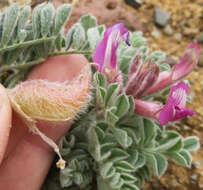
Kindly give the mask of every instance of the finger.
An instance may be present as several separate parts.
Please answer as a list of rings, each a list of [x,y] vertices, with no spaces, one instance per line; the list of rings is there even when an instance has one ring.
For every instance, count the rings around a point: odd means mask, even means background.
[[[0,165],[4,156],[5,150],[8,142],[9,134],[11,126],[11,117],[12,113],[10,103],[7,94],[6,90],[0,83]]]
[[[39,189],[42,184],[45,177],[48,171],[54,156],[54,152],[36,135],[30,134],[27,133],[25,137],[19,142],[17,147],[11,151],[8,158],[5,160],[0,168],[0,189],[14,190],[35,190]],[[51,58],[35,68],[33,70],[27,80],[40,79],[46,79],[50,81],[58,81],[62,82],[66,80],[70,80],[79,74],[82,68],[87,64],[87,60],[83,56],[79,55],[67,55],[63,56]],[[41,127],[44,132],[56,140],[64,134],[68,130],[70,123],[65,126],[52,126],[48,125]]]
[[[39,79],[51,81],[56,82],[54,81],[63,82],[66,80],[70,80],[76,77],[87,62],[87,60],[81,55],[66,55],[64,56],[58,56],[47,59],[45,62],[36,66],[29,75],[27,80],[32,80]],[[12,152],[13,151],[20,140],[25,136],[25,132],[27,131],[27,127],[22,127],[23,123],[20,119],[18,115],[14,113],[13,117],[12,122],[17,124],[16,126],[11,129],[11,135],[7,150],[6,149],[5,157],[8,157],[11,151]],[[61,135],[60,133],[64,134],[67,129],[65,126],[65,130],[61,125],[60,129],[55,127],[51,127],[51,129],[48,125],[48,131],[45,126],[40,124],[39,126],[42,131],[46,130],[47,135],[54,139]]]

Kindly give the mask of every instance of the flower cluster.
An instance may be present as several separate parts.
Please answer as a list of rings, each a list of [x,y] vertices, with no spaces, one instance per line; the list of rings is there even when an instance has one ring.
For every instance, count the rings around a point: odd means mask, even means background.
[[[134,112],[144,117],[152,118],[158,120],[162,126],[171,121],[179,120],[187,116],[192,116],[195,112],[191,110],[184,108],[185,106],[189,87],[183,82],[181,82],[176,85],[172,87],[168,100],[167,104],[163,106],[158,105],[154,102],[144,101],[141,98],[145,97],[158,92],[172,85],[184,77],[191,72],[194,68],[198,61],[199,54],[200,48],[198,44],[194,43],[189,44],[183,56],[179,62],[169,71],[160,72],[159,67],[157,64],[150,60],[145,63],[144,64],[142,60],[140,55],[135,56],[131,63],[130,68],[128,74],[128,83],[124,86],[122,77],[122,73],[119,68],[117,61],[117,57],[116,52],[118,47],[121,42],[126,42],[130,47],[129,38],[129,32],[125,28],[123,24],[117,24],[112,27],[107,29],[104,34],[104,38],[97,47],[94,55],[93,59],[96,65],[97,70],[106,76],[108,83],[118,82],[125,93],[134,97],[135,108]]]

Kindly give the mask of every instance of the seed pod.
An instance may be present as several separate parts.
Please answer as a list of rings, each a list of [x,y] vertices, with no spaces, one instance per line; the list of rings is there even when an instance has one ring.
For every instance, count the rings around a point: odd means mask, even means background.
[[[56,82],[51,82],[43,80],[34,80],[23,82],[18,85],[12,89],[8,89],[8,95],[10,99],[12,107],[23,119],[32,132],[37,134],[47,143],[54,148],[55,152],[59,155],[60,159],[62,159],[57,146],[52,140],[39,131],[35,124],[37,120],[46,121],[62,122],[67,121],[76,117],[77,113],[83,109],[87,103],[89,99],[89,95],[91,80],[91,68],[89,63],[81,70],[81,73],[74,79],[70,81],[66,81],[62,83]],[[60,169],[65,167],[64,162],[62,167],[59,163]]]

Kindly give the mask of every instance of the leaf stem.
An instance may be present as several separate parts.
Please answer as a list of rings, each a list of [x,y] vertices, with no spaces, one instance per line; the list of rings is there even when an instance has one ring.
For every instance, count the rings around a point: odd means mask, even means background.
[[[55,40],[56,38],[55,36],[51,36],[53,37],[42,38],[34,40],[27,41],[25,42],[19,43],[12,45],[1,48],[0,49],[0,54],[4,53],[6,51],[11,51],[11,50],[24,47],[38,44],[45,42],[47,42]]]
[[[38,59],[34,61],[28,62],[23,64],[9,65],[4,65],[0,67],[0,73],[6,71],[14,69],[25,69],[38,64],[45,60],[46,59],[41,58],[39,59]]]
[[[60,55],[75,54],[81,54],[86,55],[91,54],[94,52],[92,51],[85,51],[74,50],[70,51],[64,51],[54,52],[49,54],[48,57],[51,57]]]

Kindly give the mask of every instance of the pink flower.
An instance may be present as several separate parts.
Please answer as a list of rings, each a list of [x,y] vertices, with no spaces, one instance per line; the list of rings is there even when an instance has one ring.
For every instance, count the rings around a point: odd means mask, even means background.
[[[159,120],[161,125],[165,125],[169,122],[172,121],[179,120],[187,116],[191,116],[196,113],[195,112],[191,110],[184,108],[186,104],[186,100],[188,93],[189,87],[183,82],[181,82],[176,85],[172,87],[168,100],[168,102],[161,110],[159,114]]]
[[[168,103],[164,106],[163,107],[153,102],[148,102],[140,100],[134,99],[135,105],[135,113],[141,115],[141,116],[150,118],[155,119],[159,121],[161,125],[166,125],[168,122],[173,121],[179,120],[187,116],[191,116],[196,113],[195,112],[191,110],[184,108],[186,104],[186,100],[188,93],[188,91],[189,87],[183,82],[181,82],[176,85],[172,87],[168,100]]]
[[[147,90],[144,94],[145,96],[150,95],[157,92],[162,90],[167,87],[181,79],[191,72],[194,68],[198,62],[199,57],[200,47],[199,45],[195,43],[190,43],[192,44],[189,44],[182,58],[179,63],[174,66],[170,72],[167,71],[163,72],[160,73],[158,78],[156,82],[152,85],[152,87]]]
[[[113,82],[117,82],[122,83],[122,76],[117,64],[117,59],[116,52],[118,47],[120,43],[124,41],[128,44],[129,43],[128,41],[129,33],[122,23],[121,23],[113,26],[114,27],[109,28],[105,31],[103,40],[100,43],[96,48],[96,50],[94,54],[93,60],[96,65],[97,70],[104,74],[107,78],[107,80],[109,83]]]

